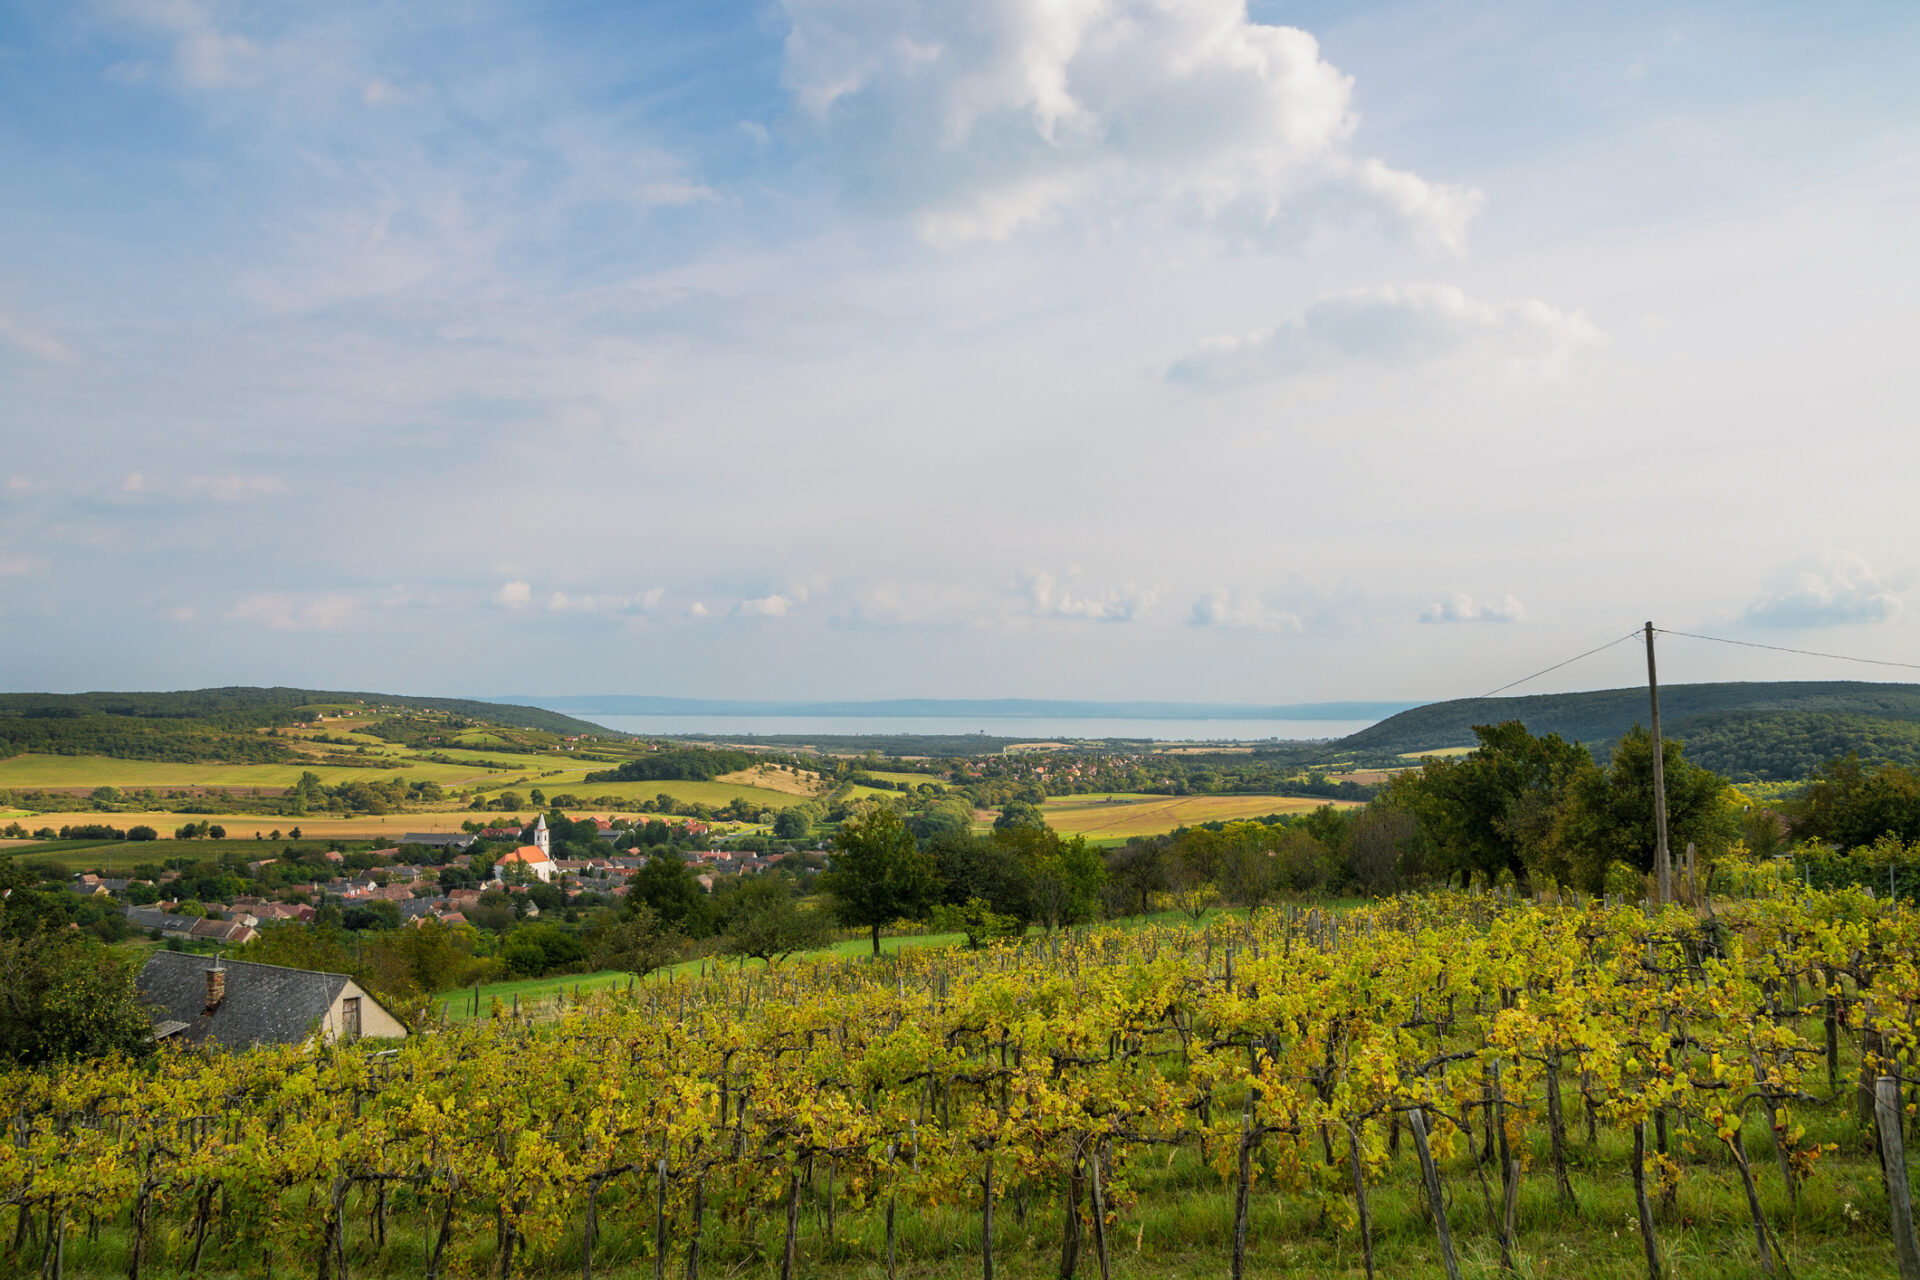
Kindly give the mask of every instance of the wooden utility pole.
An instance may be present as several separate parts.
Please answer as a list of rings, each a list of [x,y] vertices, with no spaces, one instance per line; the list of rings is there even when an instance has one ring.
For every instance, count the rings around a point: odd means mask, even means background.
[[[1667,806],[1664,782],[1664,762],[1660,723],[1659,702],[1654,642],[1655,628],[1651,621],[1646,621],[1645,632],[1651,714],[1652,769],[1656,831],[1655,867],[1658,887],[1658,904],[1663,907],[1673,902],[1672,866],[1669,847]]]

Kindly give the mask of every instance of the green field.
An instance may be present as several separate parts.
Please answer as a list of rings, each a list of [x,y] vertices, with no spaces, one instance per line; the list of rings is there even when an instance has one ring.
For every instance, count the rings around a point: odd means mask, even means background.
[[[408,768],[351,767],[300,761],[278,764],[229,765],[216,763],[125,760],[106,757],[27,754],[0,760],[0,789],[117,787],[123,789],[199,787],[284,788],[295,784],[303,772],[313,772],[330,786],[353,781],[384,781],[397,777],[407,781],[434,781],[448,787],[497,776],[479,764],[446,764],[412,759]],[[405,753],[382,752],[392,757],[405,758]]]
[[[188,858],[211,861],[222,854],[238,854],[250,860],[278,856],[288,845],[299,851],[325,850],[327,839],[282,840],[277,842],[254,840],[250,838],[220,840],[88,841],[8,842],[0,845],[0,856],[57,864],[69,872],[91,871],[122,872],[142,863],[162,863],[171,858]]]
[[[905,783],[915,787],[925,782],[944,789],[947,784],[941,778],[927,774],[900,772],[892,772],[880,770],[864,770],[868,775],[874,778],[897,783]]]
[[[653,780],[638,782],[585,782],[578,779],[586,770],[570,771],[571,778],[540,779],[537,783],[549,797],[564,792],[574,793],[584,799],[596,801],[605,796],[612,796],[628,802],[650,801],[663,793],[682,803],[702,803],[721,808],[739,798],[758,806],[780,809],[804,802],[805,797],[766,788],[719,781]]]
[[[1348,808],[1352,802],[1335,802],[1314,798],[1249,795],[1166,796],[1119,793],[1097,793],[1049,799],[1041,808],[1047,823],[1064,836],[1083,835],[1093,841],[1119,841],[1130,837],[1164,834],[1183,826],[1191,826],[1210,821],[1227,821],[1260,817],[1278,813],[1304,813],[1332,803]]]
[[[602,971],[585,975],[568,975],[482,984],[480,988],[480,1013],[485,1017],[495,996],[510,1007],[517,996],[523,1007],[551,1001],[559,994],[627,986],[633,975],[614,971]],[[964,942],[964,934],[907,935],[881,938],[881,951],[889,953],[909,948],[951,946]],[[837,941],[829,946],[801,954],[807,957],[854,957],[871,955],[871,942],[866,935]],[[472,1018],[473,987],[436,993],[434,1000],[448,1009],[448,1016],[457,1021]],[[679,974],[700,972],[704,964],[709,970],[740,965],[744,962],[723,956],[685,961],[661,972]],[[759,960],[746,960],[745,965],[763,967]]]

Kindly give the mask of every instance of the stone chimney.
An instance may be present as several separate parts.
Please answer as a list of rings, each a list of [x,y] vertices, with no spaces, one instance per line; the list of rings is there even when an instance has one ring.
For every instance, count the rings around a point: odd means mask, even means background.
[[[209,1015],[215,1012],[224,999],[227,975],[222,964],[216,961],[216,966],[206,971],[206,980],[207,998],[204,1012]]]

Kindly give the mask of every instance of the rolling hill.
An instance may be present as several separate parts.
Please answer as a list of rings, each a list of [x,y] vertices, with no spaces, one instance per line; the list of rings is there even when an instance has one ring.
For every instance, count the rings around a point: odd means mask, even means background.
[[[1686,743],[1689,759],[1736,779],[1787,780],[1805,777],[1822,761],[1857,750],[1867,760],[1920,765],[1920,684],[1864,682],[1751,682],[1672,685],[1661,688],[1663,734]],[[1473,743],[1472,726],[1520,719],[1535,734],[1555,733],[1586,744],[1603,759],[1623,732],[1649,721],[1648,696],[1644,686],[1576,693],[1457,700],[1430,704],[1399,713],[1339,742],[1336,750],[1357,756],[1405,755]]]

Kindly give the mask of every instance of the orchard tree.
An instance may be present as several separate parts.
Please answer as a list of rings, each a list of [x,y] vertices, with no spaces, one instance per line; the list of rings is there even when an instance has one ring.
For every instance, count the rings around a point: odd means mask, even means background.
[[[880,953],[880,928],[900,919],[923,919],[938,899],[938,882],[931,859],[921,852],[898,812],[877,806],[865,815],[844,821],[835,839],[835,850],[828,869],[820,876],[820,886],[832,896],[834,916],[844,926],[870,929],[874,956]]]

